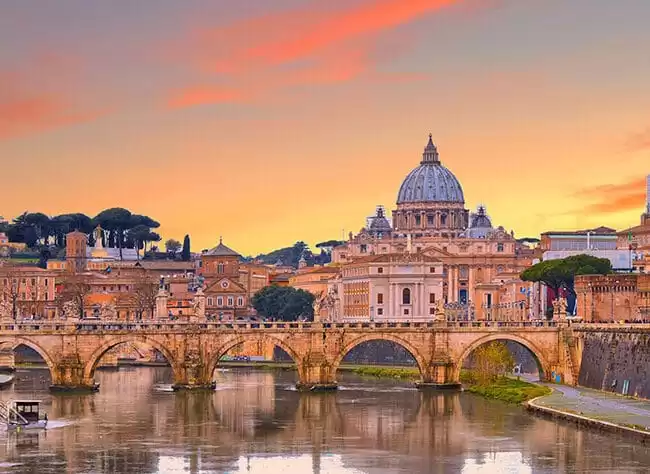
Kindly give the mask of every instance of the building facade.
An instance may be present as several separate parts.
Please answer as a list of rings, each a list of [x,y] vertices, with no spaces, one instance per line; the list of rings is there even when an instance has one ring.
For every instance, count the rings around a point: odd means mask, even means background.
[[[368,226],[355,235],[350,234],[347,242],[334,248],[332,254],[333,262],[342,266],[341,287],[330,285],[327,305],[331,307],[336,300],[338,307],[330,309],[330,318],[362,317],[360,313],[364,312],[367,319],[377,317],[376,294],[371,294],[371,287],[389,302],[382,309],[382,317],[389,319],[418,319],[431,317],[431,306],[434,296],[445,305],[464,309],[466,316],[481,319],[496,317],[495,308],[524,306],[524,317],[537,317],[539,305],[532,301],[530,285],[519,280],[519,273],[532,264],[532,253],[516,241],[513,232],[508,232],[502,227],[494,227],[485,207],[480,205],[473,214],[466,209],[462,187],[459,181],[443,164],[430,136],[420,164],[406,176],[399,189],[392,224],[387,222],[381,206]],[[410,271],[424,279],[419,284],[408,288],[419,303],[406,307],[395,303],[407,286],[398,282],[397,275]],[[362,304],[349,296],[343,282],[356,277],[354,291],[367,292]],[[385,274],[372,274],[377,256],[387,259],[390,263]],[[431,290],[435,280],[436,291]],[[354,301],[354,307],[345,302]],[[431,268],[436,269],[436,273],[430,273]],[[351,274],[347,267],[355,269]]]

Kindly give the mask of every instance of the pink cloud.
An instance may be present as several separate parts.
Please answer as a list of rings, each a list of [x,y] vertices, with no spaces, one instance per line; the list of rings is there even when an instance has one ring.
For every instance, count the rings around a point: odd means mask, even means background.
[[[645,197],[645,178],[636,178],[627,182],[616,184],[609,184],[586,187],[576,192],[576,196],[592,200],[596,199],[585,206],[581,212],[594,213],[605,213],[622,212],[635,209],[642,210]]]
[[[650,128],[645,130],[645,131],[631,135],[626,141],[625,146],[626,151],[634,152],[644,150],[650,148]]]
[[[105,110],[100,111],[81,106],[78,100],[64,90],[63,84],[68,84],[78,73],[78,62],[74,58],[51,54],[45,54],[31,59],[31,63],[22,65],[10,71],[0,71],[0,140],[22,137],[47,131],[78,123],[91,121],[105,114]],[[39,84],[40,78],[49,78],[47,83]]]
[[[197,72],[219,82],[219,86],[200,86],[211,88],[211,93],[196,94],[196,85],[180,91],[174,91],[168,105],[175,107],[225,102],[245,98],[258,97],[290,86],[331,84],[350,81],[373,72],[378,59],[375,50],[377,40],[381,34],[447,7],[460,3],[464,0],[365,0],[334,9],[322,0],[307,7],[240,21],[223,27],[208,29],[204,28],[194,31],[183,56],[188,55]],[[397,80],[406,81],[414,77],[404,73]],[[178,98],[192,96],[197,100],[182,100]],[[384,75],[383,80],[390,80],[390,75]],[[420,75],[415,80],[423,79]]]

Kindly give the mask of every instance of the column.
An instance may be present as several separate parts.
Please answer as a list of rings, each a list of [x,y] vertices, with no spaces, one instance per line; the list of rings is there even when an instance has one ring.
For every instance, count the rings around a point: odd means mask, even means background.
[[[468,302],[470,301],[474,303],[476,306],[476,302],[474,300],[474,276],[473,269],[470,265],[468,268]]]
[[[452,301],[452,293],[453,289],[452,280],[452,270],[451,266],[447,266],[447,300],[450,304]]]
[[[396,286],[394,283],[390,283],[389,300],[389,306],[388,304],[390,314],[390,318],[394,318],[395,317],[396,309]]]

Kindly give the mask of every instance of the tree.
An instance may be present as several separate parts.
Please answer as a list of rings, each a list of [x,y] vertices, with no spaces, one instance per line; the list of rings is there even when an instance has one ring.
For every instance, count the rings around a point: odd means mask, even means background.
[[[327,241],[321,242],[315,245],[316,248],[321,248],[325,247],[326,248],[331,247],[335,247],[344,243],[346,243],[344,241],[336,240],[329,240]]]
[[[552,289],[555,295],[559,295],[561,288],[575,296],[574,281],[576,275],[597,274],[605,275],[612,272],[612,266],[610,260],[605,258],[599,258],[583,254],[572,256],[562,259],[543,261],[530,267],[522,272],[520,276],[523,281],[540,282]]]
[[[312,321],[314,314],[313,306],[314,300],[314,295],[304,290],[291,287],[280,287],[276,285],[272,285],[263,288],[254,295],[252,299],[253,306],[259,314],[265,317],[287,321],[295,321],[302,318]]]
[[[135,308],[136,312],[136,318],[141,320],[146,312],[153,318],[155,313],[156,298],[158,293],[158,283],[155,277],[145,270],[137,276],[131,296],[131,302]]]
[[[49,217],[42,213],[39,212],[35,213],[29,213],[24,215],[24,222],[33,229],[36,236],[37,241],[41,241],[43,245],[46,245],[48,238],[50,234],[50,228],[51,226]]]
[[[180,250],[182,246],[180,242],[177,240],[170,238],[165,243],[165,247],[167,252],[173,255],[174,255]]]
[[[190,239],[189,235],[185,235],[183,243],[182,252],[182,260],[185,261],[189,261],[191,257],[190,243]]]
[[[508,349],[505,343],[501,341],[493,341],[482,345],[475,350],[472,355],[472,360],[476,382],[480,385],[485,385],[493,382],[498,378],[504,376],[512,370],[515,364],[514,358]]]
[[[110,232],[109,242],[110,244],[110,239],[117,242],[120,256],[120,260],[123,260],[123,254],[122,250],[124,241],[124,235],[125,231],[133,227],[132,213],[125,208],[110,208],[101,212],[93,219],[95,223]]]
[[[18,301],[22,291],[23,291],[23,279],[18,267],[12,264],[6,264],[0,267],[0,299],[9,303],[11,307],[12,317],[16,321],[18,314]]]
[[[84,319],[85,311],[85,301],[87,296],[91,293],[92,289],[85,276],[78,274],[74,274],[66,277],[61,284],[61,290],[57,298],[58,299],[59,307],[62,308],[64,303],[68,301],[74,301],[79,309],[79,317]]]

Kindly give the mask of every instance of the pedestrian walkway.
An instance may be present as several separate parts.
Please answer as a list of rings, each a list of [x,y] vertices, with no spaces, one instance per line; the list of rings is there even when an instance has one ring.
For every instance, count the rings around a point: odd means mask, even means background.
[[[545,384],[555,390],[551,395],[538,398],[534,401],[534,405],[553,409],[599,421],[611,423],[624,427],[650,432],[650,400],[643,400],[626,397],[610,393],[579,387],[572,387],[561,385]]]

